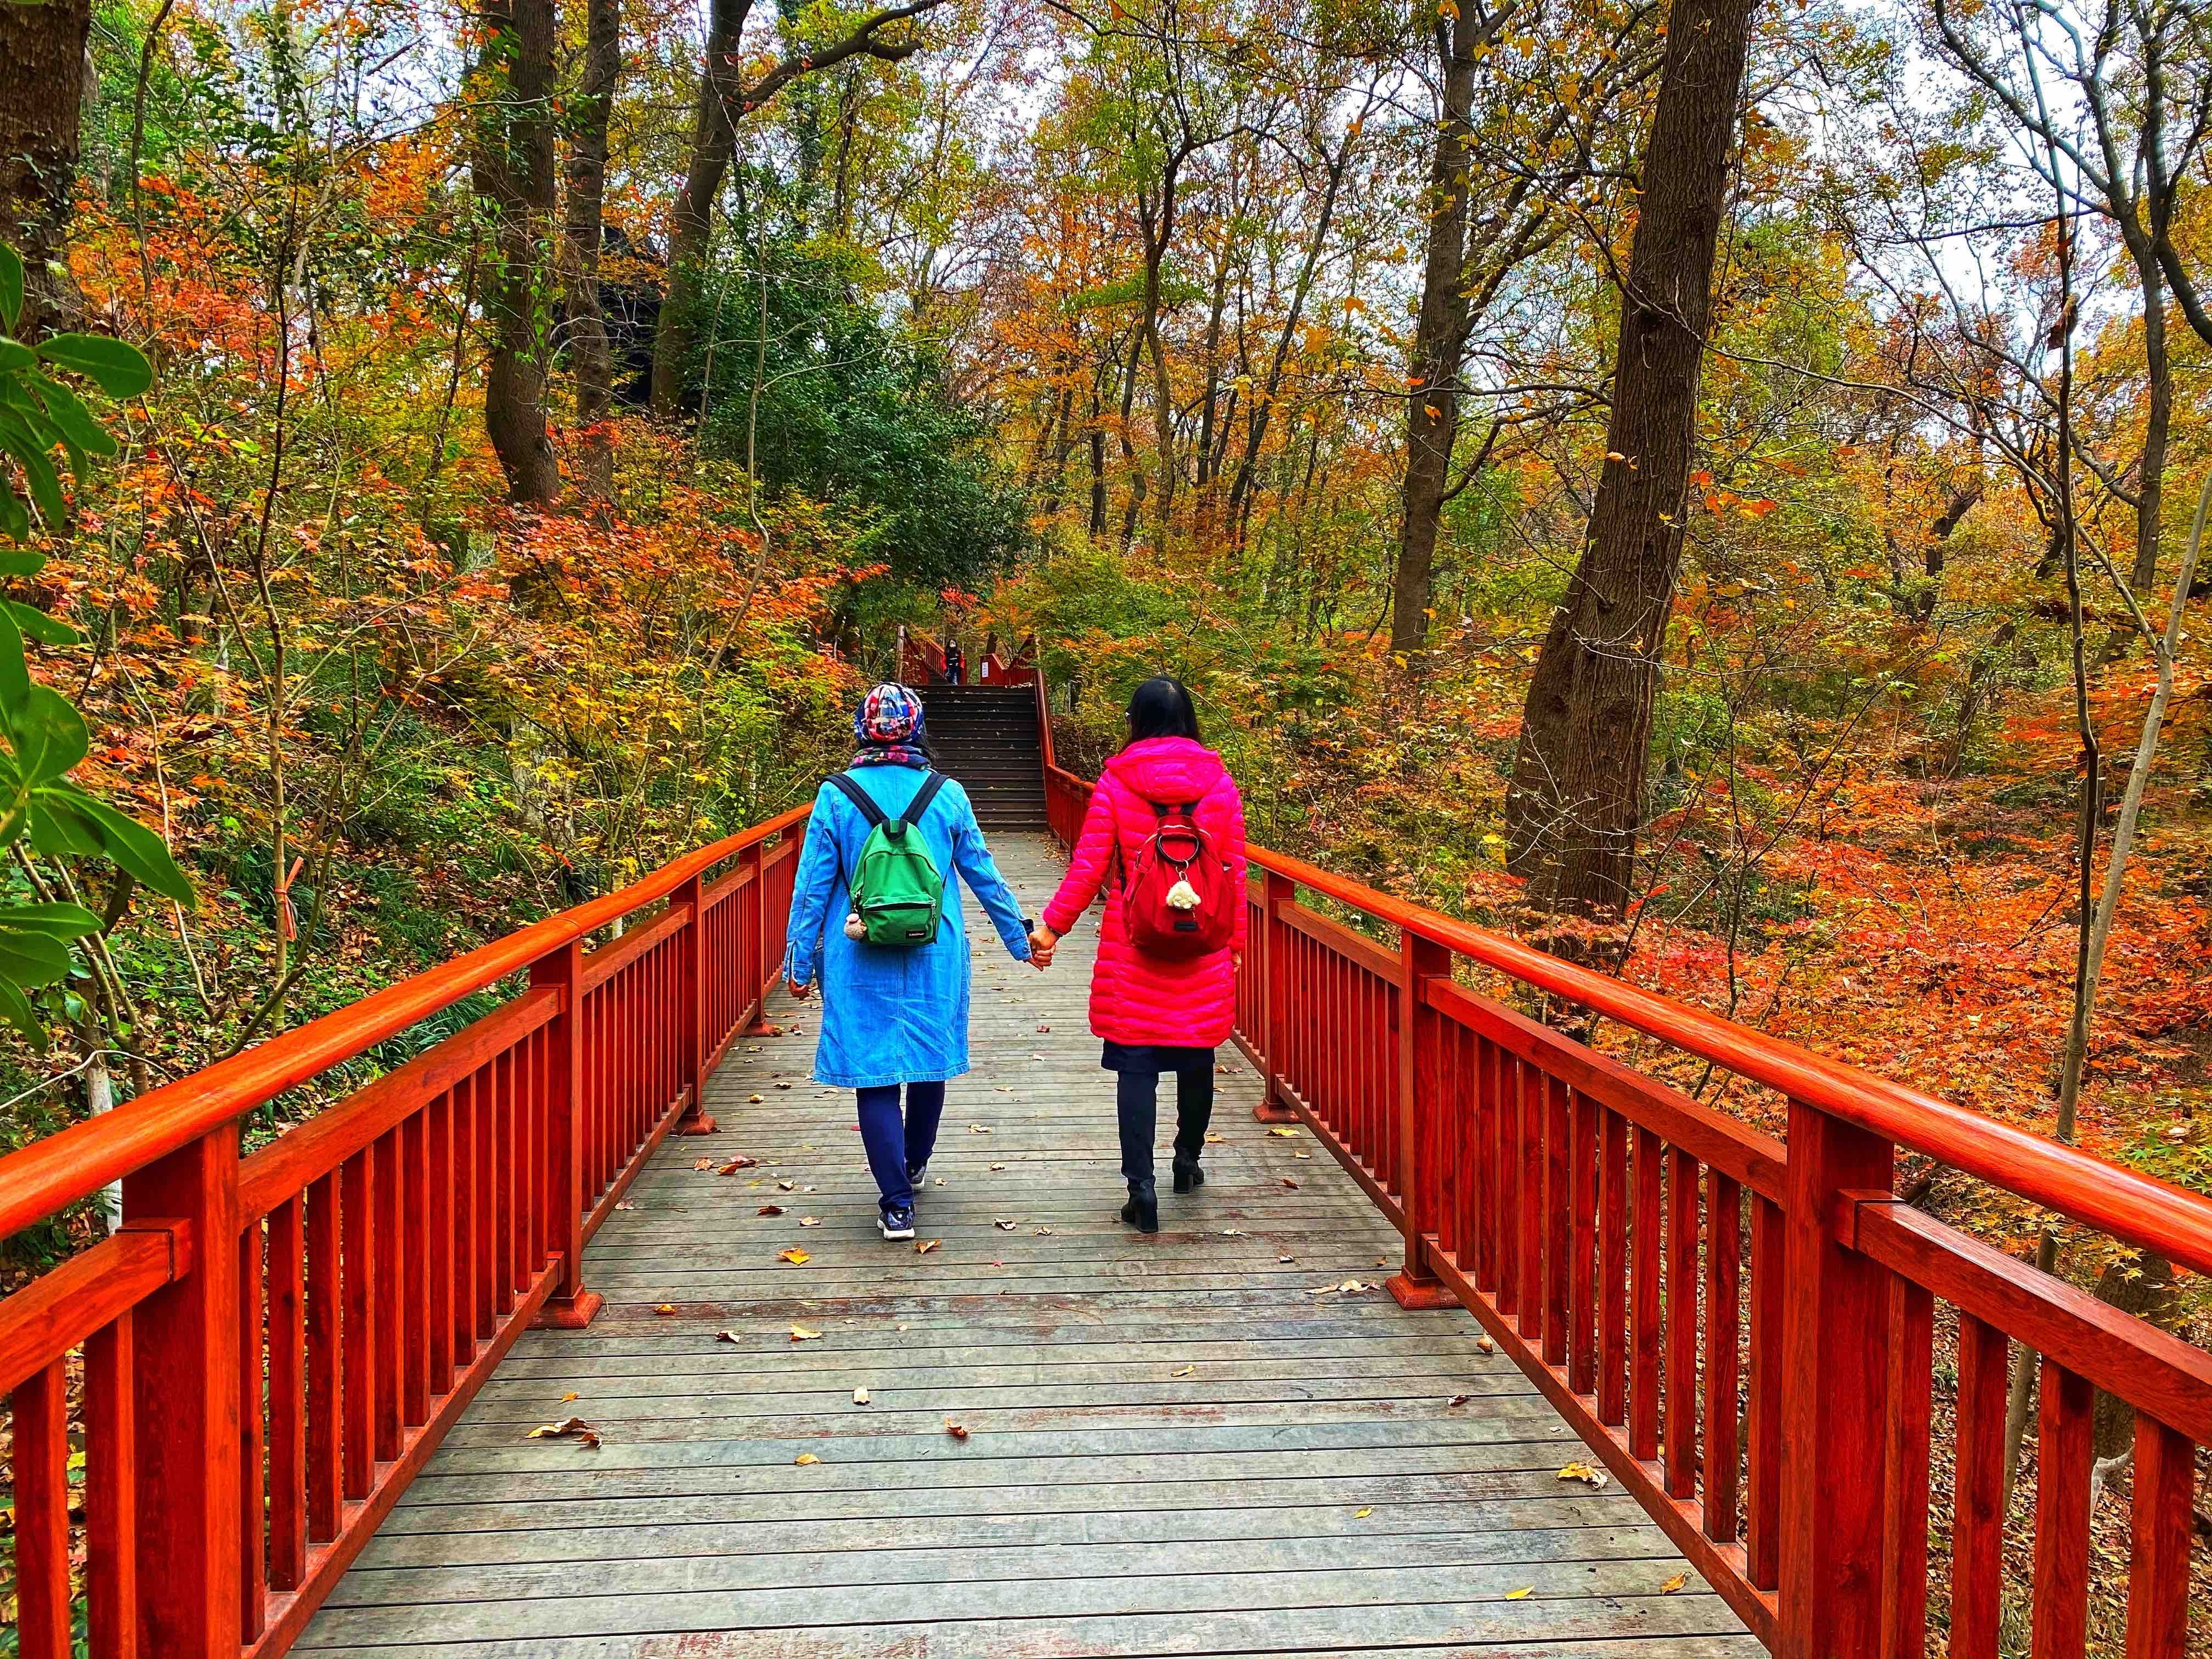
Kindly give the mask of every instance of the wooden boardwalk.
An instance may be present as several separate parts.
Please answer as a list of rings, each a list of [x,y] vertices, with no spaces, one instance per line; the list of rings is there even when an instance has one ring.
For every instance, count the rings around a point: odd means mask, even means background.
[[[809,1083],[814,1009],[796,1012],[803,1033],[738,1042],[709,1087],[717,1135],[666,1142],[586,1258],[606,1309],[588,1332],[527,1334],[412,1486],[298,1644],[323,1654],[534,1659],[994,1659],[1014,1655],[1632,1655],[1636,1659],[1749,1659],[1761,1650],[1626,1495],[1559,1479],[1582,1446],[1510,1361],[1482,1352],[1466,1314],[1401,1311],[1379,1285],[1396,1265],[1397,1237],[1310,1137],[1273,1135],[1251,1118],[1258,1079],[1229,1048],[1205,1189],[1184,1198],[1164,1190],[1173,1083],[1163,1088],[1162,1233],[1147,1240],[1121,1226],[1111,1091],[1084,1016],[1095,915],[1042,977],[978,939],[972,1076],[955,1085],[919,1218],[928,1254],[879,1239],[849,1097]],[[998,850],[1028,909],[1040,908],[1060,867],[1048,842],[1015,837]],[[528,1439],[531,1427],[576,1414],[602,1443]],[[742,1152],[760,1165],[725,1177],[712,1167]]]

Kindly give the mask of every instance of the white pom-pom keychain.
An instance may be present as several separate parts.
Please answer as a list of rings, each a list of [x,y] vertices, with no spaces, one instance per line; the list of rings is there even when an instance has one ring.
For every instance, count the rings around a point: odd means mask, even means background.
[[[866,939],[866,929],[864,921],[857,911],[849,912],[844,924],[844,932],[847,937],[857,941]]]
[[[1185,878],[1179,878],[1164,896],[1164,902],[1170,908],[1186,911],[1196,908],[1201,902],[1199,895]]]

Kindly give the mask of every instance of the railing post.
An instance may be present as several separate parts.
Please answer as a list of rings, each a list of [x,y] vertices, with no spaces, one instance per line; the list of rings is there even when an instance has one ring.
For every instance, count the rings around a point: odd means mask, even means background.
[[[181,1276],[136,1308],[131,1322],[134,1343],[137,1616],[142,1652],[173,1659],[235,1659],[241,1639],[241,1427],[240,1296],[239,1137],[234,1121],[125,1179],[123,1208],[125,1225],[161,1218],[190,1247]]]
[[[755,893],[754,930],[750,956],[755,967],[746,990],[755,994],[754,1017],[744,1033],[750,1037],[778,1035],[780,1029],[767,1018],[767,991],[777,966],[769,944],[772,935],[766,852],[763,844],[757,842],[741,854],[741,860],[752,876],[750,884]]]
[[[549,1212],[545,1218],[549,1257],[559,1263],[559,1283],[536,1319],[538,1326],[577,1330],[590,1325],[604,1298],[583,1286],[580,1258],[583,1246],[584,1157],[581,1090],[585,1070],[583,1052],[583,956],[580,939],[546,955],[531,965],[532,988],[559,990],[562,1006],[548,1029],[546,1086],[547,1169],[544,1185]]]
[[[714,1133],[716,1121],[705,1112],[703,1091],[707,1042],[706,1004],[708,976],[705,884],[703,874],[697,874],[675,890],[670,899],[671,905],[688,908],[690,918],[682,934],[685,972],[684,1007],[681,1013],[685,1033],[684,1082],[690,1092],[689,1105],[673,1128],[676,1134],[701,1135]]]
[[[1779,1659],[1851,1659],[1880,1650],[1888,1302],[1886,1271],[1845,1243],[1855,1194],[1891,1190],[1894,1147],[1883,1138],[1793,1099],[1789,1108],[1783,1332],[1781,1518],[1777,1655]]]
[[[1401,1308],[1433,1309],[1456,1305],[1456,1298],[1436,1277],[1427,1261],[1431,1238],[1438,1231],[1439,1192],[1435,1151],[1439,1142],[1441,1103],[1445,1095],[1437,1071],[1436,1017],[1425,1005],[1428,983],[1451,976],[1451,954],[1448,947],[1401,928],[1401,971],[1398,988],[1399,1185],[1404,1222],[1404,1266],[1386,1285]]]
[[[1277,912],[1295,897],[1295,882],[1273,871],[1265,871],[1262,880],[1261,928],[1260,933],[1265,985],[1264,1038],[1262,1060],[1266,1091],[1253,1114],[1259,1121],[1269,1123],[1297,1122],[1297,1114],[1285,1103],[1279,1085],[1287,1051],[1291,1009],[1289,970],[1289,927]]]

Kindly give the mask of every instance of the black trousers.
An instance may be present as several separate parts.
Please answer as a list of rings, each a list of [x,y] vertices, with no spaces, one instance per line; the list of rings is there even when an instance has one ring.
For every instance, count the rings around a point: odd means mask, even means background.
[[[1153,1149],[1157,1127],[1158,1073],[1123,1071],[1117,1073],[1117,1105],[1123,1176],[1133,1185],[1154,1180]],[[1209,1069],[1176,1073],[1177,1127],[1174,1145],[1176,1157],[1194,1162],[1201,1153],[1212,1111],[1215,1079]]]

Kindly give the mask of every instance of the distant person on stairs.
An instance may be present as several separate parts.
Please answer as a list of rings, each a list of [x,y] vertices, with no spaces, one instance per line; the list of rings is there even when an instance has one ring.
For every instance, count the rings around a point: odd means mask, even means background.
[[[1108,889],[1090,1002],[1091,1030],[1103,1041],[1103,1066],[1115,1073],[1123,1175],[1129,1192],[1121,1218],[1146,1233],[1158,1231],[1153,1153],[1159,1074],[1172,1071],[1177,1079],[1177,1121],[1173,1165],[1174,1189],[1187,1194],[1203,1183],[1200,1160],[1213,1103],[1215,1047],[1231,1036],[1236,1011],[1236,969],[1245,944],[1246,844],[1241,796],[1219,756],[1201,745],[1194,705],[1184,685],[1161,677],[1140,684],[1127,707],[1126,746],[1108,763],[1094,790],[1067,875],[1047,908],[1031,946],[1043,963],[1103,888]]]
[[[965,665],[964,653],[957,640],[948,640],[943,652],[946,682],[951,686],[960,686],[964,683]]]
[[[956,871],[981,902],[1005,946],[1017,960],[1030,960],[1029,924],[993,860],[962,786],[932,769],[921,702],[908,688],[886,683],[870,692],[854,717],[860,746],[848,771],[833,775],[818,790],[794,878],[785,972],[792,996],[805,1000],[819,977],[824,1000],[813,1075],[818,1083],[856,1090],[859,1127],[879,1193],[879,1227],[887,1240],[914,1237],[914,1206],[938,1134],[947,1081],[969,1071],[970,963]]]

